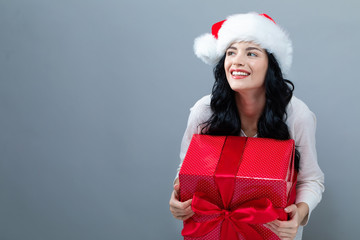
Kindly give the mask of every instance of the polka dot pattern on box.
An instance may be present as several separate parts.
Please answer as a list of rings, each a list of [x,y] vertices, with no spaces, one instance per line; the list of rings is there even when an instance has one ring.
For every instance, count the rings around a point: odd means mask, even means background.
[[[292,140],[282,141],[272,139],[252,138],[247,138],[244,152],[240,160],[240,166],[234,179],[235,183],[230,209],[235,209],[245,202],[261,198],[268,198],[276,208],[284,208],[290,204],[288,195],[293,184],[290,180],[294,170],[292,164],[293,152],[294,148]],[[183,163],[179,174],[180,186],[180,198],[182,202],[192,198],[195,192],[203,192],[210,201],[223,209],[222,200],[215,181],[214,175],[227,137],[221,136],[194,135]],[[271,231],[261,224],[251,225],[266,240],[278,240],[279,238]],[[219,240],[221,225],[220,223],[218,226],[207,234],[199,238],[185,237],[186,240]],[[193,220],[197,222],[205,222],[217,217],[219,215],[207,216],[194,214]],[[245,240],[240,232],[239,239]],[[237,148],[232,151],[238,151]]]

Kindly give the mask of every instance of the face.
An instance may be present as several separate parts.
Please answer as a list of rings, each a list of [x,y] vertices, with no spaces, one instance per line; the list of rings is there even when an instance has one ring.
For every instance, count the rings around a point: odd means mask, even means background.
[[[230,45],[230,47],[226,50],[226,54],[224,66],[226,74],[227,79],[230,86],[233,90],[240,93],[246,91],[252,91],[265,92],[265,77],[268,65],[268,58],[265,50],[258,45],[254,43],[250,42],[237,42]]]

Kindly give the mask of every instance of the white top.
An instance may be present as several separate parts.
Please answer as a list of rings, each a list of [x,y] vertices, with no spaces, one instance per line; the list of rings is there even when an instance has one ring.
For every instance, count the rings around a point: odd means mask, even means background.
[[[288,126],[290,136],[295,142],[296,147],[300,153],[300,169],[297,177],[296,196],[296,203],[303,202],[307,203],[309,207],[309,213],[307,222],[313,209],[314,209],[321,200],[324,189],[324,175],[318,165],[315,144],[316,119],[314,114],[309,109],[306,104],[299,99],[293,96],[287,107],[287,118],[286,123]],[[178,177],[179,171],[186,154],[189,145],[193,134],[200,134],[204,122],[208,120],[212,114],[210,103],[211,97],[208,95],[202,98],[191,108],[186,130],[183,137],[181,145],[180,156],[181,161],[177,173],[176,177]],[[302,231],[302,227],[300,227],[295,240],[301,239]]]

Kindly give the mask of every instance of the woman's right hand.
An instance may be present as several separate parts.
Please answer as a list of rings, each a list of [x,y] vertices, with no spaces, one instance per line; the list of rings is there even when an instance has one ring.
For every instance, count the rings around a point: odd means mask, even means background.
[[[169,200],[170,210],[175,219],[183,220],[183,221],[193,216],[194,212],[192,211],[191,206],[192,199],[190,199],[184,202],[180,202],[179,199],[179,192],[180,186],[177,178],[174,185],[174,189],[171,195],[170,202]]]

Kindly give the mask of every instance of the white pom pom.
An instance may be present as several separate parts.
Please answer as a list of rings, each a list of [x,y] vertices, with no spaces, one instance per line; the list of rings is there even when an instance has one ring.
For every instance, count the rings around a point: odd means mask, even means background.
[[[218,62],[219,58],[216,51],[216,47],[217,41],[212,34],[206,33],[196,38],[194,42],[194,49],[195,55],[208,64],[214,64]]]

